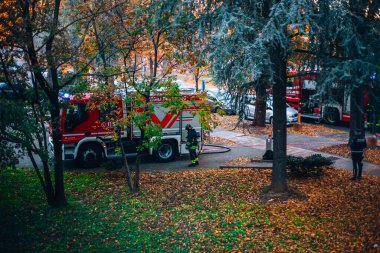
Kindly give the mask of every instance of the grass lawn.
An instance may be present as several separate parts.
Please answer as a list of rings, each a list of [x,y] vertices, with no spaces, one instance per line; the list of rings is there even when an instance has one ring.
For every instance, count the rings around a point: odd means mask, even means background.
[[[35,175],[32,170],[14,169],[0,169],[0,252],[216,252],[380,252],[380,177],[366,176],[362,181],[349,181],[350,173],[339,170],[325,169],[325,175],[319,178],[289,180],[291,194],[277,195],[268,191],[271,178],[270,172],[244,169],[219,170],[215,169],[201,169],[165,174],[143,174],[141,195],[136,196],[129,193],[123,176],[118,173],[66,173],[66,190],[69,206],[63,209],[54,209],[47,206]]]

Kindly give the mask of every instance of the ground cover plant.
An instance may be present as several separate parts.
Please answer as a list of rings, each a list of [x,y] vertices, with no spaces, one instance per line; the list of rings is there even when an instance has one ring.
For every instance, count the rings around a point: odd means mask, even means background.
[[[306,179],[289,179],[290,194],[279,198],[269,192],[270,170],[228,169],[203,169],[164,174],[156,173],[142,173],[143,186],[140,195],[132,195],[128,191],[124,176],[118,172],[90,173],[69,172],[65,174],[69,201],[69,206],[64,209],[54,209],[46,205],[32,171],[20,169],[0,170],[0,252],[7,252],[207,252],[333,252],[377,252],[379,243],[380,222],[378,216],[380,209],[380,178],[368,175],[361,181],[350,181],[348,172],[331,169],[326,170],[322,177]]]
[[[287,167],[288,176],[292,177],[301,178],[320,176],[323,174],[323,168],[327,166],[331,166],[333,163],[332,159],[324,157],[319,154],[315,154],[307,157],[294,156],[288,155],[287,160],[286,169]]]

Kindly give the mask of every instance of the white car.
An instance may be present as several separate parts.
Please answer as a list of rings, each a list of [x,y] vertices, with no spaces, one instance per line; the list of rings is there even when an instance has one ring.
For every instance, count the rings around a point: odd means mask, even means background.
[[[287,125],[292,125],[297,123],[298,121],[298,112],[294,108],[287,104],[286,115],[287,113]],[[273,122],[273,102],[272,98],[267,100],[266,117],[266,122],[270,124],[274,123]],[[245,107],[245,118],[249,120],[254,120],[255,112],[255,104],[246,104]]]
[[[223,90],[213,91],[209,90],[205,90],[207,93],[207,98],[212,104],[212,112],[217,112],[218,110],[222,110],[228,115],[232,115],[236,114],[236,110],[235,107],[231,101],[231,96],[227,91]]]

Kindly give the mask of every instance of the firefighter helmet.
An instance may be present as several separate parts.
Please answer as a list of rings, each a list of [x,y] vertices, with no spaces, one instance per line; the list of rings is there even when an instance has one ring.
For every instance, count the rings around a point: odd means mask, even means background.
[[[192,127],[190,124],[189,124],[187,124],[185,128],[187,131],[193,128]]]

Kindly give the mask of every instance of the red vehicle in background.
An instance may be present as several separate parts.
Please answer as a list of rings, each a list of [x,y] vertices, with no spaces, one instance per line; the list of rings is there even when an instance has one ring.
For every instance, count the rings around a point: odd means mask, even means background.
[[[298,73],[294,71],[289,73],[286,101],[299,112],[299,123],[300,121],[300,117],[305,118],[312,119],[319,123],[323,120],[330,124],[335,124],[341,122],[350,122],[350,107],[351,100],[350,91],[343,82],[335,82],[329,87],[328,91],[323,98],[318,92],[317,79],[319,74],[311,73]],[[369,102],[368,87],[365,87],[364,94],[364,103],[365,109]]]
[[[132,104],[126,104],[125,100],[118,98],[112,107],[100,106],[89,107],[88,105],[92,99],[90,94],[86,94],[79,98],[76,96],[67,96],[62,98],[63,103],[63,107],[61,111],[61,128],[63,152],[63,160],[76,160],[81,165],[85,167],[94,167],[100,164],[104,159],[118,156],[116,150],[118,143],[113,139],[114,131],[113,123],[110,119],[111,110],[117,118],[126,118],[132,108],[138,112],[138,109]],[[151,100],[154,104],[154,112],[151,117],[154,124],[159,124],[162,128],[162,133],[161,142],[157,148],[148,150],[149,154],[154,156],[159,162],[168,162],[174,159],[178,155],[189,153],[185,148],[186,134],[185,128],[186,124],[191,124],[199,134],[201,142],[202,130],[198,115],[193,113],[196,107],[191,105],[188,109],[173,114],[169,108],[165,108],[162,104],[163,100],[163,96],[152,96]],[[140,136],[140,130],[132,124],[131,126],[120,129],[120,135],[125,150],[128,155],[136,155]],[[200,99],[192,95],[182,95],[182,99],[190,103],[195,103]],[[52,141],[50,136],[49,142],[52,148]]]

